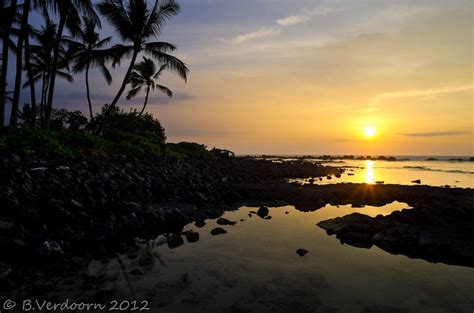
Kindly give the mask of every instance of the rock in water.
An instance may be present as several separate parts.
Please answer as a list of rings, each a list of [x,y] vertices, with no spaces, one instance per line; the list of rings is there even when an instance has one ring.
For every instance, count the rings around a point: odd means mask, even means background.
[[[215,228],[211,230],[211,234],[214,236],[227,233],[227,231],[222,228],[218,227],[216,228]]]
[[[269,214],[269,210],[268,207],[264,206],[262,206],[258,209],[257,214],[259,217],[264,218]]]
[[[198,220],[194,223],[196,227],[201,228],[205,226],[206,224],[204,220]]]
[[[184,233],[188,242],[191,243],[199,241],[199,233],[191,230]]]
[[[231,221],[225,218],[218,218],[220,219],[216,219],[218,220],[216,221],[218,225],[232,225],[232,226],[236,224],[236,222]]]
[[[181,235],[177,233],[170,233],[172,234],[168,234],[167,238],[168,246],[172,249],[177,247],[183,244],[184,242],[184,241]]]
[[[419,179],[415,180],[413,180],[412,183],[421,184],[421,180]]]
[[[301,257],[307,254],[309,251],[305,249],[299,248],[301,249],[296,250],[296,253]]]

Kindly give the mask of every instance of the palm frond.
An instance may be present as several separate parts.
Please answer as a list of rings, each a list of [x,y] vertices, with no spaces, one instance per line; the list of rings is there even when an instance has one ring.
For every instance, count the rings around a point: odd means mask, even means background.
[[[166,94],[167,94],[168,97],[172,97],[173,96],[173,92],[168,88],[164,86],[158,84],[154,85],[161,91]]]
[[[137,95],[141,90],[142,86],[140,85],[141,86],[136,86],[138,87],[131,89],[128,93],[126,97],[128,101],[129,100]]]
[[[167,63],[168,65],[170,70],[177,73],[184,81],[187,81],[187,75],[189,72],[187,65],[176,57],[166,53],[160,51],[152,50],[147,50],[144,52],[151,54],[154,58],[158,60],[162,63]]]

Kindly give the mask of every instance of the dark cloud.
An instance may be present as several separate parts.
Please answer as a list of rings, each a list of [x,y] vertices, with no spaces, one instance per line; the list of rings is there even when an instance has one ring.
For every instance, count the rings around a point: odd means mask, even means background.
[[[451,136],[456,136],[466,134],[466,132],[462,131],[443,131],[439,132],[428,132],[414,133],[410,133],[400,134],[404,136],[415,137],[432,137]]]
[[[60,107],[73,107],[82,106],[87,104],[86,93],[82,91],[81,92],[65,90],[66,91],[59,91],[55,96],[55,103]],[[170,98],[165,95],[158,94],[150,96],[148,104],[151,106],[158,105],[165,105],[174,104],[178,102],[191,100],[194,97],[190,94],[182,92],[175,92],[172,98]],[[106,103],[110,103],[113,99],[114,95],[102,93],[93,93],[91,96],[92,102],[96,105],[101,105]],[[118,105],[135,105],[143,103],[144,96],[139,96],[127,102],[125,92]]]
[[[167,135],[173,136],[184,137],[192,136],[197,137],[228,137],[245,135],[249,134],[247,132],[224,130],[206,130],[195,128],[196,129],[184,128],[167,128]]]

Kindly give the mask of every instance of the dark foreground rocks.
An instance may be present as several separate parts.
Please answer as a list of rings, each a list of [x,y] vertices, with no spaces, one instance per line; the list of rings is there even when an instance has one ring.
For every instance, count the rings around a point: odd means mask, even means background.
[[[9,252],[0,254],[0,284],[15,284],[19,281],[17,269],[42,268],[57,274],[63,271],[73,271],[94,259],[110,257],[134,247],[137,239],[151,239],[163,234],[172,248],[182,245],[184,241],[195,242],[199,240],[199,233],[183,232],[183,226],[194,221],[197,227],[204,227],[206,218],[217,219],[226,211],[245,205],[261,207],[256,214],[263,218],[270,218],[268,206],[293,205],[299,210],[310,211],[323,207],[327,204],[383,205],[396,201],[406,202],[415,209],[375,218],[357,216],[324,222],[321,226],[339,237],[341,241],[362,247],[378,246],[387,251],[439,262],[472,266],[474,216],[472,207],[474,192],[469,189],[428,187],[420,185],[411,186],[354,184],[316,185],[287,184],[286,178],[322,177],[339,173],[339,169],[300,162],[284,164],[248,159],[231,158],[221,159],[167,159],[131,160],[119,157],[101,160],[93,159],[71,161],[4,158],[0,164],[0,250]],[[235,222],[221,219],[219,225],[230,225]],[[223,234],[225,229],[213,229],[213,235]]]
[[[242,200],[242,196],[235,189],[235,185],[280,180],[290,177],[321,176],[339,173],[340,169],[313,164],[297,162],[284,164],[246,158],[193,158],[181,159],[167,158],[129,159],[117,156],[112,158],[71,160],[51,159],[22,159],[16,155],[0,159],[0,249],[9,253],[0,253],[0,261],[17,266],[28,266],[34,259],[36,264],[48,264],[55,260],[76,257],[99,258],[122,252],[129,246],[133,246],[136,238],[153,238],[160,234],[166,234],[170,248],[182,244],[181,232],[184,225],[193,221],[203,225],[205,219],[219,217],[224,211]],[[188,235],[188,241],[196,241],[196,235]]]

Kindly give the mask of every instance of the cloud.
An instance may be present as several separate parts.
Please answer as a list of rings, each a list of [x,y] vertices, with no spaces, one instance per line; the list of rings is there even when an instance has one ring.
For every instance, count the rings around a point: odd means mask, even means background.
[[[335,11],[331,8],[327,7],[318,7],[316,8],[310,9],[305,11],[307,15],[325,16]]]
[[[250,40],[258,39],[272,36],[276,35],[280,33],[280,30],[278,29],[266,27],[263,27],[257,30],[257,31],[240,35],[239,35],[235,37],[230,41],[233,43],[239,44]]]
[[[372,98],[372,103],[378,103],[386,99],[392,98],[415,97],[428,97],[443,93],[449,93],[460,92],[469,90],[474,89],[474,85],[471,84],[469,85],[449,86],[437,88],[423,89],[418,89],[404,90],[379,94]]]
[[[299,24],[305,23],[310,20],[309,16],[305,15],[292,15],[281,19],[277,19],[276,21],[279,25],[284,26],[291,26]]]
[[[410,133],[402,134],[400,135],[411,137],[432,137],[451,136],[456,136],[466,134],[466,132],[460,131],[442,131],[440,132],[428,132],[414,133]]]
[[[309,9],[305,10],[303,14],[293,15],[288,16],[280,19],[277,19],[276,22],[281,26],[291,26],[301,24],[308,22],[311,18],[311,16],[323,16],[328,15],[328,14],[333,12],[333,9],[326,7],[316,7],[318,8]]]

